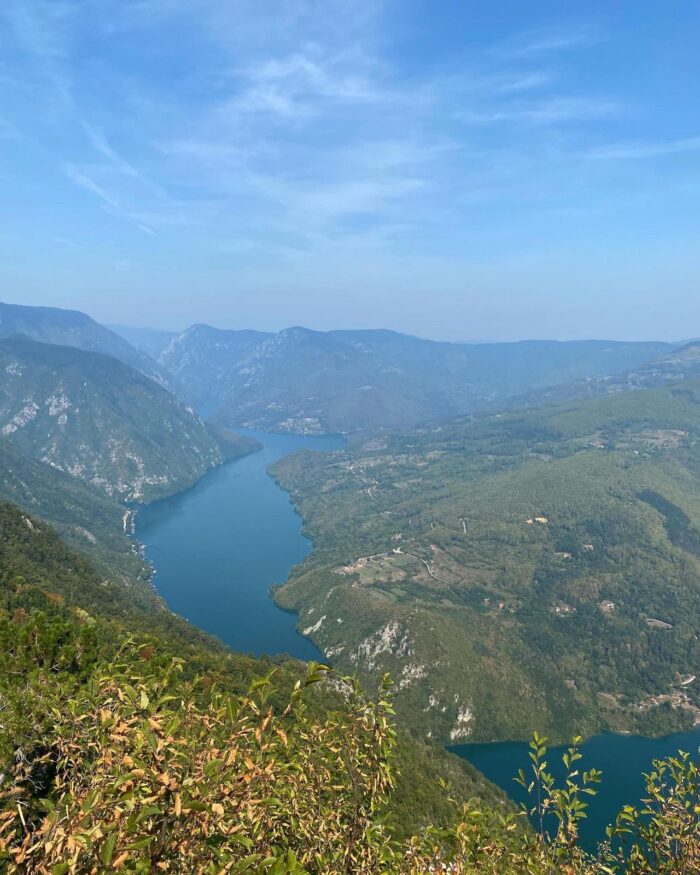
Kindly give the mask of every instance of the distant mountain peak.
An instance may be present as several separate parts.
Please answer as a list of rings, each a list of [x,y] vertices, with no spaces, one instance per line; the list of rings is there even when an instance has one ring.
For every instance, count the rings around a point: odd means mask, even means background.
[[[170,377],[148,354],[133,346],[121,336],[80,311],[55,308],[0,303],[0,337],[21,334],[33,340],[50,344],[74,347],[82,350],[107,354],[138,370],[152,380],[172,390],[174,386]]]

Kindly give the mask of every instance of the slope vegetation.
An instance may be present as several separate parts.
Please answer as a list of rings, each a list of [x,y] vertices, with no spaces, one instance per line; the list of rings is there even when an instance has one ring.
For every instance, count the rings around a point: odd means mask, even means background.
[[[655,817],[650,821],[627,807],[610,843],[591,856],[577,847],[577,827],[600,775],[579,772],[574,748],[568,754],[566,787],[550,784],[542,739],[533,742],[533,812],[537,818],[550,811],[551,833],[534,834],[483,782],[475,781],[446,754],[429,754],[419,742],[401,746],[386,697],[368,701],[351,681],[314,669],[305,678],[295,663],[277,665],[217,651],[181,624],[165,630],[157,617],[124,616],[84,560],[42,524],[7,505],[0,505],[0,686],[4,714],[0,730],[0,867],[11,875],[78,875],[85,872],[246,872],[276,875],[416,875],[436,871],[511,875],[675,873],[696,871],[700,858],[698,772],[687,755],[659,763],[647,783]],[[462,778],[450,796],[432,778]],[[414,794],[404,775],[412,775],[420,792]],[[477,790],[489,800],[459,797]],[[632,849],[620,850],[621,839],[632,839]]]
[[[10,502],[32,516],[51,524],[67,544],[84,553],[103,576],[130,589],[129,600],[136,597],[151,599],[152,591],[148,588],[132,586],[133,582],[150,578],[151,571],[141,556],[134,541],[129,537],[131,526],[130,512],[118,501],[97,488],[86,483],[47,464],[35,460],[26,455],[9,439],[0,437],[0,501]]]
[[[216,434],[171,394],[139,372],[110,357],[73,348],[39,343],[20,337],[0,339],[0,434],[12,440],[28,455],[86,481],[121,499],[148,501],[187,487],[224,459],[250,451],[255,445],[247,439]]]
[[[692,342],[670,351],[656,359],[625,370],[618,374],[612,373],[573,382],[563,382],[554,386],[537,390],[509,400],[508,407],[529,407],[566,400],[582,399],[638,390],[665,386],[682,380],[700,377],[700,343]]]
[[[171,338],[160,352],[158,358],[161,364],[183,387],[198,409],[205,413],[211,412],[226,399],[234,386],[249,373],[257,356],[259,345],[273,336],[263,332],[240,330],[236,331],[216,329],[206,325],[193,325],[184,332]]]
[[[161,676],[176,657],[181,661],[170,692],[177,698],[189,695],[187,683],[199,677],[198,705],[205,703],[215,690],[241,694],[274,670],[275,692],[267,695],[268,704],[278,707],[290,695],[295,683],[306,676],[306,667],[293,660],[255,659],[234,653],[167,610],[157,598],[131,598],[122,586],[104,580],[85,556],[62,542],[50,526],[8,504],[0,504],[0,692],[3,698],[3,722],[0,728],[0,768],[7,769],[17,748],[31,752],[56,719],[47,704],[50,699],[69,721],[74,716],[61,697],[75,696],[75,707],[88,708],[88,700],[107,669],[125,679],[145,672],[150,682]],[[429,822],[446,823],[452,815],[450,804],[439,788],[439,780],[449,780],[459,798],[466,799],[476,794],[491,803],[503,804],[503,795],[459,758],[431,748],[403,733],[396,738],[396,757],[401,766],[400,795],[389,812],[397,831],[410,830]],[[342,705],[343,699],[333,684],[318,684],[307,699],[307,706],[316,717]],[[33,683],[36,699],[27,691]]]
[[[172,391],[174,387],[172,379],[167,373],[152,357],[133,346],[125,339],[82,312],[48,307],[39,307],[0,303],[0,337],[22,335],[39,342],[68,346],[109,355],[134,368]]]
[[[317,332],[295,327],[261,341],[236,363],[228,361],[217,384],[228,389],[212,418],[225,425],[243,424],[263,429],[302,432],[353,433],[395,428],[404,429],[430,419],[481,410],[498,400],[563,381],[612,373],[656,357],[669,348],[663,344],[632,344],[596,341],[559,343],[549,341],[476,345],[434,342],[387,331],[345,331]],[[187,373],[172,371],[183,381],[196,371],[189,359]]]
[[[373,685],[386,670],[396,679],[397,708],[403,720],[426,735],[446,741],[525,737],[535,728],[558,738],[605,729],[655,733],[699,723],[700,619],[700,381],[691,381],[662,389],[640,391],[521,412],[449,421],[404,435],[375,438],[354,449],[326,456],[304,453],[279,461],[272,470],[299,508],[316,549],[277,594],[280,605],[300,611],[300,626],[342,670],[357,670],[365,683]]]

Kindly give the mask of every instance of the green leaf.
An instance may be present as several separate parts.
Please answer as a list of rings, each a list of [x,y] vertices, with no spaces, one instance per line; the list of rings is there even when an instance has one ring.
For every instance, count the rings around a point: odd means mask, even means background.
[[[117,832],[113,832],[108,834],[104,841],[102,848],[101,855],[102,862],[108,867],[111,863],[113,858],[117,840]]]

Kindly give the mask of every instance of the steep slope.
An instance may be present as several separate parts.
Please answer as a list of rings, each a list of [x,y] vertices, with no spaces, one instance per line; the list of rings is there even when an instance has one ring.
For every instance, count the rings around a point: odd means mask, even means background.
[[[99,489],[47,464],[28,457],[9,438],[0,438],[0,501],[10,502],[35,518],[40,518],[53,526],[67,544],[83,552],[102,575],[132,590],[132,600],[136,592],[132,583],[150,579],[150,569],[142,558],[136,545],[129,535],[131,527],[130,514],[121,503]],[[138,598],[156,599],[151,587],[138,589]]]
[[[0,302],[0,337],[22,335],[40,342],[74,347],[88,351],[107,354],[140,371],[156,382],[173,391],[174,383],[165,370],[148,355],[130,344],[126,340],[82,312],[55,308],[6,304]]]
[[[173,338],[177,336],[179,332],[143,327],[135,327],[109,323],[106,327],[125,340],[138,350],[144,352],[155,361]]]
[[[254,443],[242,438],[218,436],[172,395],[139,372],[111,357],[66,346],[49,345],[17,337],[0,340],[0,434],[10,438],[28,455],[78,477],[121,499],[147,501],[188,487],[212,467],[231,457],[250,451]]]
[[[228,387],[228,394],[212,415],[214,421],[231,426],[237,424],[279,431],[345,433],[392,428],[408,428],[428,419],[475,411],[513,395],[563,381],[612,373],[649,360],[670,349],[669,345],[654,343],[635,344],[594,341],[564,343],[537,341],[509,344],[471,345],[433,342],[388,331],[346,331],[318,332],[292,327],[259,343],[236,362],[227,360],[215,376],[218,399]],[[172,368],[178,351],[173,341],[171,358],[161,360],[183,380],[185,374]],[[192,369],[192,353],[182,372]]]
[[[200,412],[209,413],[225,400],[237,380],[244,378],[256,359],[256,351],[260,344],[273,336],[263,332],[244,330],[239,331],[218,329],[205,325],[194,325],[171,339],[160,352],[158,359],[162,366],[179,381]]]
[[[700,721],[700,695],[694,676],[700,668],[700,380],[661,389],[640,391],[521,412],[450,421],[404,435],[376,438],[356,449],[326,457],[308,453],[281,460],[272,470],[300,510],[316,550],[277,594],[280,605],[300,611],[300,627],[344,670],[357,670],[367,684],[388,670],[397,680],[397,710],[408,724],[443,741],[524,737],[534,728],[559,738],[603,729],[661,732]]]
[[[48,697],[65,711],[63,696],[76,695],[85,708],[85,698],[107,671],[115,672],[115,658],[131,681],[144,671],[150,677],[164,676],[173,656],[181,661],[180,671],[171,672],[169,685],[176,701],[190,694],[189,680],[200,677],[197,699],[201,704],[212,690],[243,694],[252,682],[265,689],[264,678],[274,670],[275,693],[266,693],[266,709],[284,704],[297,680],[305,676],[306,667],[293,660],[256,659],[232,652],[164,608],[157,600],[141,602],[126,597],[123,588],[103,579],[82,554],[62,542],[50,526],[8,504],[0,503],[0,692],[3,702],[3,720],[0,729],[0,768],[5,770],[19,747],[30,753],[41,739],[42,731],[50,734],[55,718],[48,706]],[[457,797],[467,799],[476,794],[489,802],[503,804],[505,797],[470,766],[456,757],[400,734],[396,756],[401,794],[386,812],[400,832],[418,828],[428,822],[448,823],[453,812],[438,782],[449,779]],[[328,685],[318,684],[305,699],[311,714],[320,718],[331,709],[344,706],[343,698]],[[39,700],[32,702],[27,688],[38,679]]]
[[[136,872],[250,871],[318,875],[346,872],[404,875],[435,871],[543,875],[563,871],[576,875],[607,873],[696,872],[700,863],[698,767],[688,753],[656,763],[645,784],[655,817],[626,805],[608,843],[587,854],[578,844],[579,827],[601,774],[581,772],[574,748],[565,758],[565,784],[545,773],[547,750],[541,739],[532,744],[532,829],[526,829],[497,791],[456,758],[404,735],[392,723],[393,712],[385,697],[369,700],[351,683],[313,668],[306,677],[293,661],[275,665],[225,652],[181,623],[163,626],[163,615],[146,615],[124,608],[79,554],[66,548],[49,528],[7,505],[0,505],[0,770],[0,868],[9,875],[121,871]]]

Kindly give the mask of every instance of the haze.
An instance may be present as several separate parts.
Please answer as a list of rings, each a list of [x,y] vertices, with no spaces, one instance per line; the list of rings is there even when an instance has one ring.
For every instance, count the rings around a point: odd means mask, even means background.
[[[485,4],[460,0],[233,2],[225,0],[5,0],[0,11],[0,197],[0,281],[6,301],[79,308],[104,321],[178,329],[192,322],[270,329],[301,323],[317,329],[381,326],[444,340],[595,337],[679,339],[696,334],[699,322],[700,104],[699,6],[691,0],[571,4],[501,0]]]

